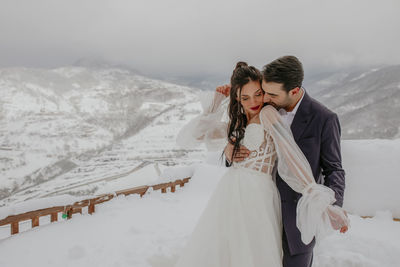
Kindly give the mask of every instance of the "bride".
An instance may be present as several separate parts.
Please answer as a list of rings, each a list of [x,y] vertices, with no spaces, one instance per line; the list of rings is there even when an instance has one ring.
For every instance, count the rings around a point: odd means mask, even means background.
[[[333,190],[315,182],[308,162],[294,140],[290,130],[282,120],[278,112],[271,106],[263,106],[263,91],[261,87],[262,74],[254,67],[240,61],[232,73],[230,86],[218,87],[210,104],[201,115],[193,120],[180,131],[176,142],[184,147],[192,147],[204,142],[210,150],[222,150],[227,141],[234,144],[234,153],[242,144],[252,151],[247,159],[238,163],[234,162],[232,167],[221,178],[177,263],[175,267],[251,267],[282,266],[282,230],[280,200],[278,191],[273,178],[273,170],[276,164],[280,175],[292,189],[303,194],[297,205],[297,224],[302,236],[302,241],[307,245],[313,238],[331,229],[336,230],[348,225],[348,220],[341,208],[332,205],[335,201]],[[224,123],[222,119],[227,110],[229,115],[229,124]]]

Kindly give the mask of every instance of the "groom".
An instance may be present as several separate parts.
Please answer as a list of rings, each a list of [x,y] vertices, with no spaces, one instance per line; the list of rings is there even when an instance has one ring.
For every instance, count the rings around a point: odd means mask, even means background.
[[[262,72],[263,78],[262,87],[265,92],[264,103],[274,106],[279,112],[284,120],[290,127],[295,140],[310,164],[316,182],[330,187],[335,193],[336,205],[342,206],[345,183],[345,174],[341,162],[340,135],[340,125],[337,115],[308,95],[302,86],[304,74],[301,62],[295,56],[283,56],[264,66]],[[306,246],[301,240],[301,235],[296,225],[296,207],[301,195],[290,188],[281,178],[278,172],[276,182],[281,198],[283,229],[282,243],[283,253],[283,267],[310,267],[312,263],[315,240]],[[244,146],[231,158],[233,146],[229,144],[224,148],[228,166],[230,161],[243,161],[250,153]],[[340,232],[345,232],[347,228],[342,228]]]

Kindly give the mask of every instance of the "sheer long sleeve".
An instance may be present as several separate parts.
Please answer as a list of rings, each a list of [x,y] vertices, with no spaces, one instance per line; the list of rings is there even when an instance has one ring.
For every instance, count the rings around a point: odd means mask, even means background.
[[[177,137],[177,144],[182,147],[188,149],[194,148],[200,144],[205,143],[208,150],[213,151],[223,150],[227,142],[227,123],[222,120],[225,112],[227,109],[227,103],[229,99],[224,95],[216,91],[213,95],[209,94],[200,99],[204,112],[192,120],[181,129]]]
[[[328,187],[316,183],[313,176],[310,165],[302,152],[294,140],[291,130],[282,120],[279,113],[271,106],[265,106],[260,113],[260,119],[265,130],[270,131],[272,137],[276,148],[278,161],[277,170],[282,179],[295,191],[303,195],[299,200],[297,206],[297,219],[296,224],[301,233],[302,243],[309,244],[314,236],[320,237],[330,231],[339,229],[343,226],[349,226],[349,221],[343,210],[339,207],[332,204],[336,201],[334,191]]]

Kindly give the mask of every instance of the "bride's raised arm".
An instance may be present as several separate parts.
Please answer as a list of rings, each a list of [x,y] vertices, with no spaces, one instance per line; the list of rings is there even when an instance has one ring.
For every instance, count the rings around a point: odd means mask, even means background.
[[[298,202],[297,207],[297,226],[301,233],[302,241],[306,244],[310,243],[314,237],[324,233],[332,229],[337,230],[344,226],[349,226],[349,221],[344,211],[340,207],[332,205],[335,201],[335,195],[333,190],[328,187],[316,183],[313,176],[310,165],[302,152],[294,140],[291,130],[282,120],[279,114],[273,106],[266,106],[261,110],[260,119],[263,126],[267,131],[270,131],[276,147],[278,162],[278,172],[281,178],[295,191],[303,195]]]
[[[205,143],[208,150],[212,151],[223,150],[227,142],[227,123],[222,121],[222,117],[227,109],[227,103],[230,99],[216,90],[213,95],[209,94],[200,99],[203,108],[203,112],[183,127],[178,134],[177,139],[178,145],[184,148],[194,148],[201,143]]]

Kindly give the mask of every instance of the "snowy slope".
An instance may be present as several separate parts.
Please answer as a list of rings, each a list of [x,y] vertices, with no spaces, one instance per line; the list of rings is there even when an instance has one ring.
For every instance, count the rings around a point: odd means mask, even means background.
[[[129,70],[116,68],[91,68],[76,66],[49,70],[21,68],[20,69],[0,69],[0,206],[39,197],[45,196],[53,192],[68,193],[72,195],[88,195],[111,190],[112,181],[121,178],[125,178],[125,187],[141,184],[146,177],[138,179],[129,175],[134,172],[160,161],[161,167],[176,164],[190,152],[179,150],[175,145],[175,137],[177,130],[188,120],[200,112],[200,107],[195,90],[190,88],[143,77]],[[190,157],[196,162],[196,152],[194,154]]]
[[[162,194],[158,191],[145,195],[142,199],[135,195],[117,198],[98,206],[94,215],[75,215],[72,220],[66,221],[60,218],[60,222],[50,224],[10,237],[0,240],[0,266],[14,267],[31,265],[44,267],[49,266],[61,266],[87,267],[96,266],[172,267],[194,228],[198,219],[219,179],[225,170],[216,166],[200,164],[196,166],[194,178],[183,188],[178,188],[176,193]],[[314,267],[376,267],[380,266],[395,267],[400,266],[400,246],[398,240],[400,233],[400,223],[392,221],[390,212],[380,212],[375,219],[363,219],[350,214],[351,227],[347,234],[343,235],[338,233],[328,237],[315,247]],[[4,238],[8,229],[0,228],[0,236]],[[29,223],[24,223],[20,228],[29,228]],[[44,218],[41,223],[46,223]]]
[[[195,89],[146,78],[128,70],[116,68],[96,68],[79,66],[48,70],[26,69],[4,69],[0,71],[0,199],[0,217],[46,207],[71,203],[81,198],[140,185],[160,182],[160,173],[168,174],[163,179],[173,179],[193,172],[193,168],[181,167],[205,160],[206,155],[204,147],[191,151],[181,149],[174,143],[178,130],[201,110]],[[215,166],[201,164],[195,166],[193,179],[183,188],[178,188],[175,194],[162,195],[158,192],[152,192],[141,199],[136,196],[120,197],[97,207],[94,215],[76,215],[72,220],[49,224],[49,218],[40,218],[41,227],[30,230],[30,221],[21,223],[20,229],[23,233],[10,237],[9,226],[0,227],[0,266],[154,266],[172,266],[185,243],[220,176],[226,170]],[[398,241],[400,224],[391,221],[391,216],[400,217],[398,187],[400,140],[345,140],[343,144],[343,162],[347,175],[344,207],[352,213],[360,215],[374,215],[378,213],[378,218],[363,220],[351,215],[352,227],[347,235],[333,235],[317,246],[314,266],[400,266]],[[213,155],[209,162],[216,162],[219,155]],[[370,74],[356,76],[361,80]]]
[[[181,166],[199,162],[205,157],[205,151],[202,147],[193,151],[183,150],[176,146],[175,139],[179,129],[189,120],[201,112],[201,107],[197,96],[198,90],[144,77],[131,70],[103,65],[82,64],[78,66],[66,67],[51,70],[19,68],[0,69],[0,207],[11,208],[17,204],[27,200],[67,195],[73,197],[84,198],[125,188],[156,182],[160,173],[169,166]],[[389,98],[387,92],[398,92],[398,67],[389,67],[352,74],[335,74],[312,82],[316,89],[309,92],[330,105],[341,117],[344,137],[349,137],[355,124],[361,123],[358,131],[365,133],[370,124],[363,122],[373,119],[375,115],[366,113],[356,121],[346,124],[345,117],[357,113],[353,108],[344,109],[345,105],[340,105],[351,96],[355,104],[376,97],[375,92],[370,88],[380,88],[378,96],[383,97],[383,103],[399,101],[397,97]],[[373,130],[383,131],[388,124],[396,128],[399,124],[391,116],[397,114],[396,105],[387,105],[388,114],[377,113],[379,117],[378,123],[382,127],[373,127]],[[362,169],[362,162],[351,161],[353,154],[344,142],[344,163],[350,178],[352,171]],[[371,151],[379,149],[381,145],[373,145]],[[366,89],[372,90],[372,94],[362,94]],[[361,144],[351,148],[356,150],[365,146]],[[338,88],[334,98],[331,88]],[[371,211],[356,211],[365,214]],[[354,90],[346,90],[351,85]],[[374,166],[380,166],[385,162],[381,162]],[[347,158],[352,164],[346,164]],[[387,153],[385,148],[380,153]],[[371,103],[368,108],[376,105]]]
[[[161,143],[154,142],[153,147],[151,143],[143,144],[140,137],[156,130],[160,125],[154,122],[154,127],[150,127],[149,131],[143,130],[139,136],[130,138],[128,142],[124,143],[128,148],[132,145],[132,149],[119,149],[115,148],[100,157],[103,161],[107,159],[115,159],[103,166],[98,166],[92,170],[93,174],[87,177],[77,171],[72,171],[42,185],[36,186],[37,192],[24,192],[18,193],[13,197],[17,200],[25,199],[26,200],[12,202],[0,208],[0,219],[11,215],[53,206],[70,204],[80,199],[90,198],[87,194],[77,194],[81,191],[90,195],[92,189],[94,194],[109,193],[119,190],[141,185],[150,185],[193,176],[193,162],[205,162],[215,165],[222,166],[219,152],[206,153],[201,149],[197,151],[186,151],[176,148],[171,141],[172,150],[167,146],[160,150]],[[344,207],[348,212],[364,216],[373,216],[376,212],[386,210],[391,212],[395,218],[400,218],[400,195],[397,191],[400,187],[400,166],[398,162],[400,155],[400,139],[392,140],[378,140],[346,140],[342,142],[343,167],[346,173],[346,185],[344,199]],[[135,153],[146,155],[147,151],[149,156],[141,161],[137,160],[132,172],[131,166],[122,167],[115,164],[124,162],[124,159],[138,157]],[[99,158],[95,157],[90,159],[86,164],[95,164]],[[157,153],[161,153],[162,158],[157,158]],[[109,174],[115,174],[117,169],[121,172],[116,175]],[[169,142],[163,142],[165,146]],[[134,147],[139,148],[134,151]]]

